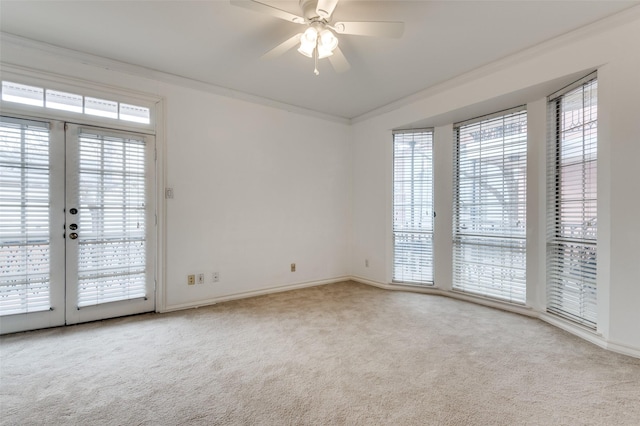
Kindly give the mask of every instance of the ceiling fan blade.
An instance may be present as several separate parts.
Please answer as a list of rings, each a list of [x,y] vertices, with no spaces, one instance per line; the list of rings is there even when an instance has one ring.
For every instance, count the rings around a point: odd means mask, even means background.
[[[340,73],[348,71],[351,67],[349,63],[339,47],[336,47],[334,50],[332,55],[328,57],[329,60],[336,72]]]
[[[337,33],[342,34],[353,35],[372,36],[394,38],[399,38],[403,35],[404,29],[404,22],[339,22],[333,25]]]
[[[274,17],[288,21],[300,24],[304,24],[305,20],[301,17],[288,12],[263,3],[253,0],[230,0],[230,4],[236,6],[263,13],[268,14]]]
[[[293,36],[269,51],[260,58],[264,60],[273,59],[277,57],[280,56],[297,45],[300,41],[300,37],[302,36],[302,33]]]
[[[339,0],[318,0],[317,5],[316,12],[321,18],[328,19],[332,14]]]

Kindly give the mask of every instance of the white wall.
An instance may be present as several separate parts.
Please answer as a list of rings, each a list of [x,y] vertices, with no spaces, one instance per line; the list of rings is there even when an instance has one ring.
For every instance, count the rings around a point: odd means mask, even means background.
[[[534,312],[544,312],[545,277],[544,272],[544,219],[545,97],[553,91],[551,82],[560,82],[564,77],[584,74],[593,69],[599,69],[599,245],[598,252],[599,322],[598,335],[590,340],[626,353],[640,354],[640,228],[640,175],[637,171],[640,154],[640,37],[640,7],[538,46],[455,79],[360,119],[354,123],[353,180],[352,275],[363,280],[386,287],[391,281],[391,205],[392,129],[419,126],[435,127],[436,232],[445,233],[435,237],[435,279],[437,288],[448,292],[451,285],[451,221],[441,214],[451,215],[452,122],[526,103],[530,111],[528,187],[528,279],[527,306]],[[364,266],[364,258],[370,259],[370,268]],[[577,334],[582,331],[566,326]]]
[[[180,305],[222,296],[293,284],[333,279],[348,276],[348,245],[350,182],[349,126],[206,93],[177,87],[167,87],[167,185],[173,188],[175,198],[167,201],[167,300],[169,305]],[[186,274],[202,271],[210,272],[220,272],[220,283],[202,286],[186,286]],[[296,262],[296,273],[290,272],[290,264]]]
[[[437,286],[447,292],[451,286],[451,236],[452,122],[527,102],[531,120],[528,182],[528,281],[527,304],[533,312],[544,312],[544,181],[545,97],[560,80],[598,68],[599,74],[599,331],[603,344],[624,352],[640,353],[640,227],[636,226],[640,211],[640,180],[636,164],[640,155],[640,84],[640,7],[611,19],[554,40],[455,79],[347,124],[238,99],[236,94],[201,86],[168,82],[151,71],[144,73],[122,66],[115,72],[110,64],[36,48],[2,44],[2,61],[164,97],[166,124],[159,131],[164,147],[164,172],[159,178],[174,189],[174,199],[166,201],[165,232],[166,247],[164,301],[167,309],[199,305],[224,298],[265,291],[275,287],[322,283],[349,276],[385,286],[391,281],[391,205],[392,129],[414,125],[435,126],[436,237],[435,277]],[[186,274],[219,271],[219,284],[186,286]],[[291,262],[297,263],[297,273],[288,272]]]
[[[101,67],[99,58],[74,57],[67,52],[3,43],[2,62],[163,97],[165,125],[158,129],[160,144],[164,143],[164,172],[158,178],[160,186],[164,182],[174,190],[174,198],[166,200],[164,239],[166,244],[163,296],[160,309],[165,310],[204,304],[249,293],[259,293],[275,288],[323,283],[348,278],[351,174],[350,125],[213,93],[221,90],[185,81],[185,85],[158,80],[151,70],[147,76],[139,76],[140,70],[117,64],[120,70],[114,71],[110,62]],[[206,285],[187,285],[187,274],[206,273]],[[220,281],[213,284],[212,274],[219,271]],[[296,262],[296,273],[290,272],[290,264]]]

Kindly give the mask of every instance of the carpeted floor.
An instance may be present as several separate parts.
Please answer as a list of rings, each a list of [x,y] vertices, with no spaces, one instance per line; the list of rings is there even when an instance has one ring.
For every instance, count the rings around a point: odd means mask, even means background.
[[[167,314],[149,314],[74,326],[3,336],[0,341],[0,413],[2,425],[188,425],[640,425],[640,360],[609,352],[537,320],[443,297],[386,291],[354,283],[340,283]]]

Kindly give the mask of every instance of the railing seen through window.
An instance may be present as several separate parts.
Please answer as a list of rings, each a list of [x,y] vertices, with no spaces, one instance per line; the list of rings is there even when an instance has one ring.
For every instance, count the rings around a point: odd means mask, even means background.
[[[428,130],[394,131],[393,199],[393,281],[398,282],[425,285],[433,285],[433,241],[434,221],[433,198],[433,130]]]
[[[593,329],[597,326],[597,145],[597,81],[592,74],[549,99],[549,113],[550,131],[548,151],[548,206],[547,221],[548,225],[547,254],[547,311]]]
[[[520,304],[524,304],[526,300],[526,174],[527,152],[527,112],[522,107],[512,110],[455,125],[456,147],[454,169],[453,289],[460,291]]]

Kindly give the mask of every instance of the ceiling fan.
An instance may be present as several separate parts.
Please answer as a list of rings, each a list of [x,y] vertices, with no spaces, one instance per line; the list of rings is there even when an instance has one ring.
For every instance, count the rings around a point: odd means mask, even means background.
[[[299,0],[302,16],[295,15],[286,11],[255,0],[230,0],[232,5],[268,14],[274,17],[290,22],[307,26],[306,30],[291,37],[263,55],[261,59],[272,59],[299,45],[298,52],[315,60],[314,74],[319,75],[317,64],[319,59],[328,58],[336,72],[343,72],[349,70],[351,66],[338,46],[338,39],[336,34],[400,38],[404,31],[404,22],[383,22],[363,21],[332,22],[332,15],[339,0]]]

